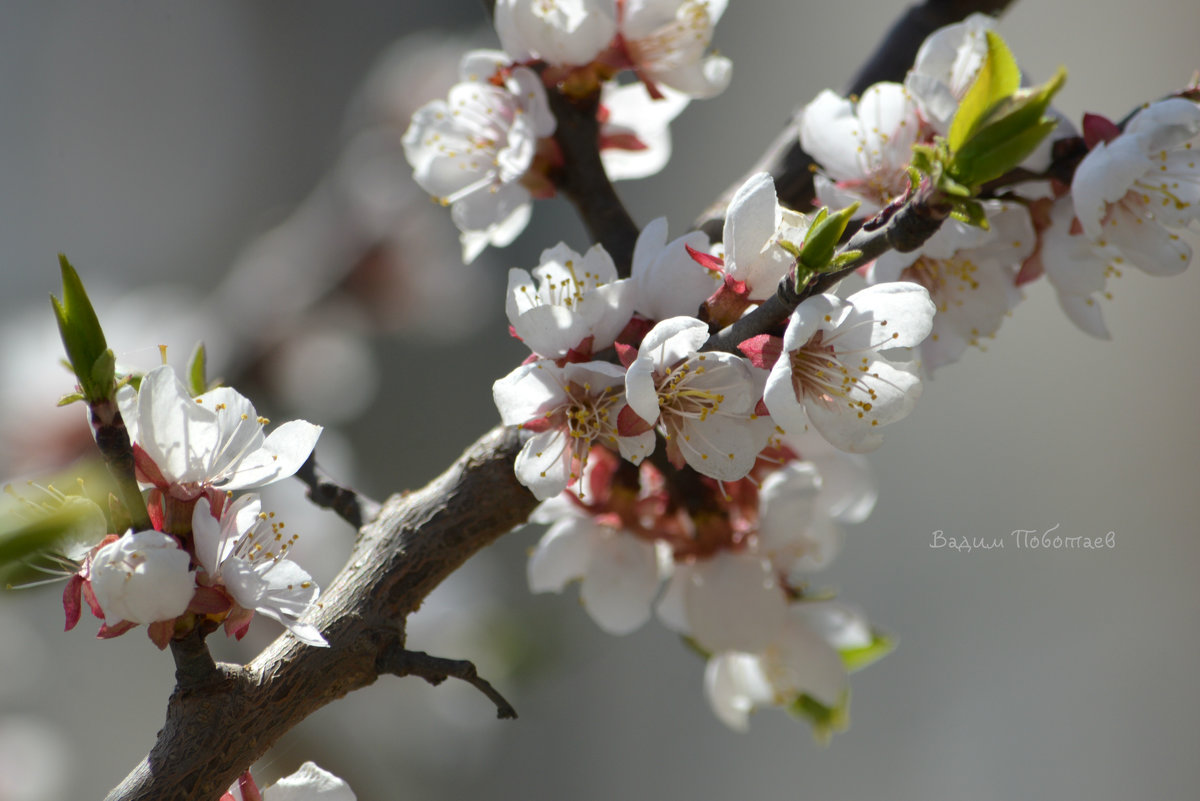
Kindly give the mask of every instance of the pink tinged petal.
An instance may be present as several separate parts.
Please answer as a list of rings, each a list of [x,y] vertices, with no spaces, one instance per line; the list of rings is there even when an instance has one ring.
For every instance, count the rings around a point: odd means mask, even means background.
[[[690,572],[684,590],[684,602],[688,623],[693,635],[702,646],[710,652],[733,651],[755,652],[764,649],[778,634],[785,620],[787,603],[768,562],[750,554],[721,553],[710,559],[697,563]]]
[[[263,801],[356,801],[356,796],[346,782],[333,774],[326,771],[310,761],[305,763],[294,773],[279,780],[263,792]]]
[[[730,273],[740,280],[745,280],[743,273],[752,263],[760,258],[763,250],[775,235],[780,215],[773,178],[767,172],[753,174],[737,190],[728,207],[723,232],[727,266]]]
[[[758,707],[774,704],[776,694],[763,671],[760,658],[748,653],[728,652],[711,657],[706,665],[704,680],[705,694],[715,714],[724,724],[737,731],[748,731],[749,714]]]
[[[642,626],[650,617],[652,603],[657,592],[659,580],[657,558],[654,545],[622,532],[609,529],[599,529],[591,538],[590,559],[581,587],[581,599],[589,614],[601,629],[613,635],[627,634]]]
[[[566,397],[560,378],[562,370],[549,361],[541,360],[519,366],[506,376],[493,384],[493,398],[504,425],[521,425],[534,419],[566,401]]]
[[[531,555],[527,567],[527,577],[530,588],[533,593],[548,592],[560,593],[569,582],[583,577],[587,571],[591,556],[590,538],[594,535],[595,524],[589,519],[569,518],[555,523],[543,536]]]
[[[1110,204],[1122,199],[1138,179],[1155,169],[1137,137],[1123,136],[1109,143],[1101,143],[1089,153],[1077,167],[1071,186],[1076,215],[1088,236],[1094,240],[1101,240],[1105,235],[1104,221]]]
[[[227,490],[238,490],[260,487],[294,475],[309,457],[323,428],[299,419],[284,423],[267,436],[261,447],[236,463],[227,474],[228,478],[213,482],[214,487]]]
[[[877,449],[882,443],[881,427],[909,415],[920,395],[921,382],[912,366],[876,360],[869,363],[847,398],[835,398],[828,401],[808,398],[806,404],[809,418],[815,428],[834,446],[851,453],[862,453]],[[863,384],[875,391],[875,396],[869,395]],[[870,403],[869,410],[857,404]]]
[[[563,428],[555,428],[534,435],[526,442],[516,458],[514,466],[517,479],[540,501],[556,496],[577,478],[571,476],[571,458],[569,454],[569,437]]]

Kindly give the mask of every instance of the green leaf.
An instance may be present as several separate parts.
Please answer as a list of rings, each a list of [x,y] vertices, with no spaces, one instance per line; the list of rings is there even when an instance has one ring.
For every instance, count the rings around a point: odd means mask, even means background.
[[[955,152],[968,140],[992,108],[1018,90],[1020,85],[1020,72],[1014,57],[1002,38],[993,31],[987,31],[987,54],[971,86],[965,94],[951,123],[948,138],[950,149]]]
[[[115,376],[112,357],[93,307],[78,275],[65,256],[60,253],[59,258],[63,284],[62,301],[51,295],[52,304],[69,363],[87,400],[93,402],[111,397],[115,387]]]
[[[60,508],[29,521],[14,522],[10,517],[0,529],[0,568],[7,567],[16,562],[34,555],[71,542],[94,543],[102,539],[107,530],[107,522],[99,506],[86,498],[70,495]]]
[[[838,245],[850,221],[860,204],[856,201],[854,204],[831,214],[827,208],[822,208],[813,220],[798,257],[797,282],[797,291],[801,290],[811,275],[827,271],[834,256]]]
[[[192,356],[187,373],[190,393],[194,397],[204,394],[207,390],[206,367],[206,352],[203,342],[197,344]]]
[[[853,672],[861,669],[881,659],[895,649],[896,645],[895,640],[873,629],[871,643],[859,647],[840,650],[840,654],[847,670]]]
[[[848,715],[850,694],[847,688],[836,706],[830,708],[808,694],[799,694],[787,709],[794,716],[808,720],[813,730],[814,737],[821,743],[827,743],[834,733],[847,730],[849,723]]]

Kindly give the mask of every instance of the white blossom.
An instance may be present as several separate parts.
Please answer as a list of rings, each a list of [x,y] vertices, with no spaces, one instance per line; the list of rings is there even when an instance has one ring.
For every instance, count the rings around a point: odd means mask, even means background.
[[[169,365],[156,368],[144,376],[137,392],[127,385],[119,390],[117,400],[132,441],[145,456],[137,465],[151,482],[180,499],[193,499],[208,489],[229,490],[256,488],[290,477],[300,468],[311,453],[322,428],[302,420],[288,421],[264,437],[263,428],[269,421],[258,415],[250,401],[229,387],[220,387],[193,398]]]
[[[668,243],[667,221],[664,216],[647,224],[638,237],[632,259],[632,278],[635,285],[634,296],[634,310],[652,320],[659,321],[670,317],[694,315],[700,307],[722,284],[721,275],[698,264],[688,252],[687,247],[706,253],[710,246],[707,235],[700,231],[692,231]]]
[[[297,538],[286,533],[282,524],[273,520],[274,516],[262,512],[259,497],[251,492],[226,504],[219,521],[213,518],[208,498],[200,498],[193,509],[192,526],[197,559],[211,585],[221,584],[242,610],[258,612],[279,622],[301,641],[314,646],[328,646],[327,642],[315,627],[299,620],[309,611],[319,595],[319,589],[309,574],[285,556]]]
[[[293,773],[280,779],[272,785],[261,791],[261,801],[356,801],[356,796],[345,781],[310,761],[305,763]],[[242,786],[243,782],[247,785],[245,790],[256,793],[257,788],[248,772],[235,783],[219,801],[248,801]]]
[[[708,326],[695,318],[675,317],[657,323],[644,338],[637,357],[626,374],[626,394],[629,407],[649,425],[661,425],[672,458],[680,458],[699,473],[721,480],[735,480],[744,477],[754,465],[759,449],[751,420],[758,397],[748,365],[741,357],[721,352],[697,352],[708,338]]]
[[[1113,246],[1100,246],[1080,231],[1073,234],[1072,229],[1075,222],[1074,205],[1071,196],[1064,196],[1054,203],[1050,211],[1050,226],[1042,232],[1040,257],[1046,278],[1054,288],[1060,305],[1067,317],[1081,330],[1094,337],[1107,340],[1111,338],[1103,319],[1100,301],[1111,297],[1105,288],[1109,277],[1119,277],[1127,263],[1123,255]]]
[[[913,65],[903,84],[919,107],[923,117],[938,134],[946,135],[961,100],[972,84],[987,56],[988,48],[986,32],[995,28],[995,18],[979,13],[973,13],[961,22],[942,27],[927,37],[919,49]]]
[[[661,85],[697,98],[708,98],[723,92],[731,80],[732,65],[728,58],[709,52],[713,29],[726,7],[726,0],[625,0],[619,28],[635,72],[653,89]]]
[[[593,245],[583,256],[562,243],[542,252],[539,266],[530,273],[517,267],[510,270],[506,300],[506,313],[516,335],[537,355],[550,359],[565,358],[571,350],[586,346],[583,342],[590,336],[592,352],[611,346],[632,315],[633,285],[630,279],[619,279],[612,259],[600,244]]]
[[[607,81],[601,88],[601,107],[598,116],[600,123],[600,157],[606,173],[611,181],[637,179],[654,175],[665,167],[670,157],[672,147],[670,124],[689,104],[690,98],[685,94],[664,88],[660,89],[661,98],[653,99],[643,85],[637,83],[620,86]]]
[[[580,599],[587,612],[604,631],[617,635],[627,634],[641,627],[650,617],[652,604],[660,583],[659,561],[654,544],[614,526],[601,523],[567,502],[555,500],[545,503],[531,519],[535,522],[554,521],[530,556],[527,572],[530,589],[534,592],[561,592],[569,581],[581,579]]]
[[[705,673],[705,693],[715,714],[729,727],[739,731],[747,730],[749,714],[758,708],[768,706],[789,706],[806,694],[828,708],[837,708],[844,701],[849,675],[838,650],[870,645],[871,632],[859,614],[841,604],[830,602],[801,602],[788,607],[785,622],[776,638],[765,647],[754,652],[734,651],[717,654],[708,661]]]
[[[1174,98],[1149,105],[1132,118],[1121,135],[1108,142],[1099,142],[1077,167],[1071,188],[1077,216],[1086,235],[1101,247],[1113,245],[1133,264],[1151,275],[1173,275],[1184,271],[1191,259],[1191,249],[1174,230],[1184,227],[1200,215],[1200,170],[1197,166],[1197,152],[1200,148],[1200,107],[1185,99]]]
[[[907,281],[871,286],[845,299],[826,294],[807,297],[794,311],[784,335],[783,350],[768,379],[763,399],[775,422],[789,433],[798,434],[806,430],[808,421],[834,446],[850,452],[867,452],[883,443],[879,427],[907,416],[919,396],[922,384],[914,364],[889,357],[888,350],[916,347],[930,332],[935,309],[926,289]]]
[[[560,368],[551,361],[541,360],[519,366],[492,386],[494,399],[505,425],[522,425],[535,432],[524,444],[515,461],[516,476],[540,501],[552,498],[577,482],[588,462],[588,455],[593,444],[598,443],[619,451],[626,458],[637,463],[654,449],[654,434],[651,430],[632,437],[619,437],[617,427],[619,412],[624,406],[624,368],[607,362],[568,363]]]
[[[710,653],[762,650],[775,640],[787,619],[787,600],[771,563],[759,555],[744,551],[735,552],[725,550],[705,559],[678,565],[658,608],[658,616],[668,627],[693,637],[700,646]]]
[[[154,530],[135,532],[131,530],[118,539],[101,547],[92,558],[89,577],[92,590],[110,628],[121,621],[140,624],[171,620],[185,612],[195,592],[194,575],[189,571],[190,558],[173,537]]]
[[[553,134],[555,126],[540,79],[527,67],[514,67],[500,86],[488,80],[508,61],[503,54],[493,51],[472,51],[464,56],[460,69],[461,82],[452,87],[446,100],[434,100],[417,110],[403,139],[406,157],[413,168],[415,181],[440,202],[451,207],[452,218],[461,232],[464,262],[472,262],[487,245],[506,246],[528,225],[532,195],[522,182],[536,155],[539,139]]]
[[[813,178],[819,203],[837,210],[858,201],[862,204],[854,216],[861,218],[872,215],[906,192],[909,185],[907,167],[911,160],[912,145],[919,139],[920,123],[915,100],[901,84],[879,83],[868,88],[856,104],[826,89],[802,110],[800,122],[800,145],[823,169]]]
[[[503,48],[513,61],[521,62],[539,59],[556,66],[573,66],[586,65],[608,46],[617,30],[612,0],[497,0],[494,9],[494,24]]]
[[[811,218],[782,206],[778,201],[773,180],[767,172],[751,175],[735,193],[728,206],[723,229],[723,242],[726,274],[735,280],[746,282],[750,300],[763,300],[774,294],[778,284],[793,264],[795,258],[779,244],[781,240],[801,245],[811,224]]]
[[[939,230],[918,249],[908,253],[889,251],[875,260],[868,274],[869,283],[901,281],[913,282],[926,288],[937,309],[931,332],[919,347],[923,367],[929,375],[938,367],[958,360],[968,346],[979,346],[982,339],[993,337],[1010,310],[1021,300],[1022,294],[1015,284],[1022,262],[1031,255],[1037,239],[1028,212],[1023,205],[986,200],[983,204],[990,226],[987,230],[951,219],[945,221]]]

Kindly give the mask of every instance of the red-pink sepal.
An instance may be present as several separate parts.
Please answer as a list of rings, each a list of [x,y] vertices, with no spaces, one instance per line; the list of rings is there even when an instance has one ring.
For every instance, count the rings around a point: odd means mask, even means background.
[[[693,248],[689,245],[685,244],[685,248],[691,258],[703,268],[715,273],[723,274],[725,265],[723,258]]]
[[[81,594],[85,581],[81,575],[75,574],[69,578],[63,594],[63,601],[65,616],[65,626],[64,631],[69,631],[77,625],[80,619],[82,610]]]
[[[175,628],[175,619],[153,622],[147,626],[147,633],[152,642],[161,650],[165,650],[174,634]]]
[[[1101,142],[1110,142],[1121,135],[1121,128],[1104,116],[1090,113],[1085,113],[1083,117],[1082,132],[1084,140],[1089,150],[1093,149]]]
[[[753,366],[768,370],[772,368],[782,353],[782,338],[766,334],[760,334],[743,341],[737,347],[747,358]]]
[[[638,349],[634,346],[621,343],[614,343],[615,348],[621,365],[627,369],[636,361],[638,353]]]
[[[228,595],[215,587],[197,586],[193,596],[186,610],[200,615],[219,614],[226,612],[233,606],[233,601]]]
[[[149,483],[161,489],[167,489],[170,484],[163,475],[158,467],[139,444],[133,443],[133,448],[135,464],[135,475],[138,480],[144,483]]]
[[[136,626],[138,624],[123,620],[111,627],[106,623],[101,626],[96,636],[101,639],[108,639],[120,636]]]
[[[224,620],[224,626],[227,636],[230,636],[237,640],[241,640],[247,632],[254,614],[254,610],[248,610],[235,606],[233,612]]]
[[[155,488],[150,491],[147,503],[147,511],[152,528],[157,531],[164,531],[165,523],[165,516],[163,508],[164,494],[160,489]]]
[[[623,437],[637,436],[653,429],[653,424],[646,421],[631,407],[626,404],[621,410],[618,416],[617,424],[618,434]]]

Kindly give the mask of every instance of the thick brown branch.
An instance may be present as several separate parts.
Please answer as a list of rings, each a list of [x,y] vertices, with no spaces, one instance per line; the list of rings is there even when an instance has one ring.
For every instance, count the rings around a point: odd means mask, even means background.
[[[608,179],[599,155],[599,124],[596,117],[599,104],[599,91],[584,98],[572,98],[554,88],[547,91],[551,111],[558,122],[554,136],[565,162],[556,178],[556,185],[572,202],[594,242],[601,243],[613,259],[620,277],[630,277],[633,250],[639,231]]]
[[[375,521],[364,527],[346,566],[325,591],[318,609],[308,618],[327,638],[330,648],[311,648],[284,634],[244,669],[217,665],[209,672],[196,648],[183,644],[181,670],[200,666],[209,679],[177,687],[169,702],[166,721],[150,754],[108,797],[109,801],[214,801],[283,734],[318,708],[377,679],[384,656],[404,647],[404,622],[434,587],[483,547],[524,521],[537,502],[515,479],[512,464],[521,442],[517,430],[496,428],[476,442],[449,470],[419,491],[389,498]],[[488,685],[458,663],[431,658],[415,661],[410,672],[428,678],[438,673],[462,678],[482,689]]]
[[[1000,14],[1013,0],[926,0],[920,4],[911,6],[892,27],[847,88],[846,94],[860,94],[872,84],[882,81],[901,81],[912,63],[920,45],[928,35],[941,27],[960,21],[973,13]],[[764,171],[769,172],[774,180],[779,201],[786,206],[802,211],[808,211],[814,199],[812,175],[813,160],[800,148],[798,119],[794,117],[792,121],[768,147],[764,155],[746,175]],[[726,190],[697,220],[696,227],[706,232],[712,239],[720,239],[725,210],[734,194],[744,181],[745,176]]]

